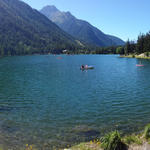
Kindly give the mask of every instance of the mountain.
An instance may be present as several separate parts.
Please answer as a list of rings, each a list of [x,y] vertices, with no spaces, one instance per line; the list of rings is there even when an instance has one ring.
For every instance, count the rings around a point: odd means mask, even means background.
[[[39,11],[47,17],[52,21],[55,23],[62,29],[71,35],[79,39],[87,42],[94,45],[101,46],[124,45],[125,43],[124,41],[114,36],[107,35],[105,34],[101,31],[86,21],[78,19],[75,17],[69,12],[62,12],[58,10],[55,6],[47,6],[42,9]]]
[[[117,42],[117,45],[125,45],[125,42],[119,38],[115,36],[109,35],[107,35],[109,39],[113,40],[116,44]]]
[[[41,52],[42,53],[48,52],[48,51],[56,49],[74,49],[75,47],[79,47],[79,42],[76,42],[76,40],[68,34],[66,33],[55,24],[42,14],[38,11],[30,7],[30,6],[23,2],[18,0],[0,0],[0,55],[11,55],[20,54],[37,53]]]

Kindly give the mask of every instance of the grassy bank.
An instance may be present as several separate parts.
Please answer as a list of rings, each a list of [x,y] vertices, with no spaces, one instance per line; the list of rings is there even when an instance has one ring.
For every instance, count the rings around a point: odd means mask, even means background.
[[[121,136],[119,132],[117,131],[112,132],[107,134],[103,137],[100,139],[96,139],[92,141],[86,143],[82,143],[78,145],[74,146],[73,147],[64,149],[65,150],[150,150],[150,124],[149,124],[145,127],[144,131],[139,134],[134,134],[126,136]]]

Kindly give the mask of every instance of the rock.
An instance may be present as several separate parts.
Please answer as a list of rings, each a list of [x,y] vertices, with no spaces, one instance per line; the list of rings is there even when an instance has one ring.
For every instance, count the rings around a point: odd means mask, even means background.
[[[149,144],[146,142],[141,145],[130,145],[128,149],[129,150],[150,150],[150,144]]]

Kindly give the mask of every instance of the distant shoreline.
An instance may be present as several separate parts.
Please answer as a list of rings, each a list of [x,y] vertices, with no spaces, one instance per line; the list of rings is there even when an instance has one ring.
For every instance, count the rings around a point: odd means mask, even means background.
[[[145,59],[150,59],[150,56],[147,56],[143,53],[139,55],[133,54],[125,55],[121,55],[118,57],[123,58],[132,58]]]

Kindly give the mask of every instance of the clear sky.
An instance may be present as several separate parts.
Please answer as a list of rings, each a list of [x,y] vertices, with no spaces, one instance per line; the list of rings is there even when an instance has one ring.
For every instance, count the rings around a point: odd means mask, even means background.
[[[129,37],[130,40],[136,40],[139,34],[141,33],[145,33],[149,31],[150,31],[150,0],[22,0],[25,2],[29,4],[30,6],[39,10],[43,7],[47,5],[55,5],[59,10],[64,11],[69,11],[76,17],[87,21],[105,33],[108,34],[114,35],[119,37],[126,41]]]

